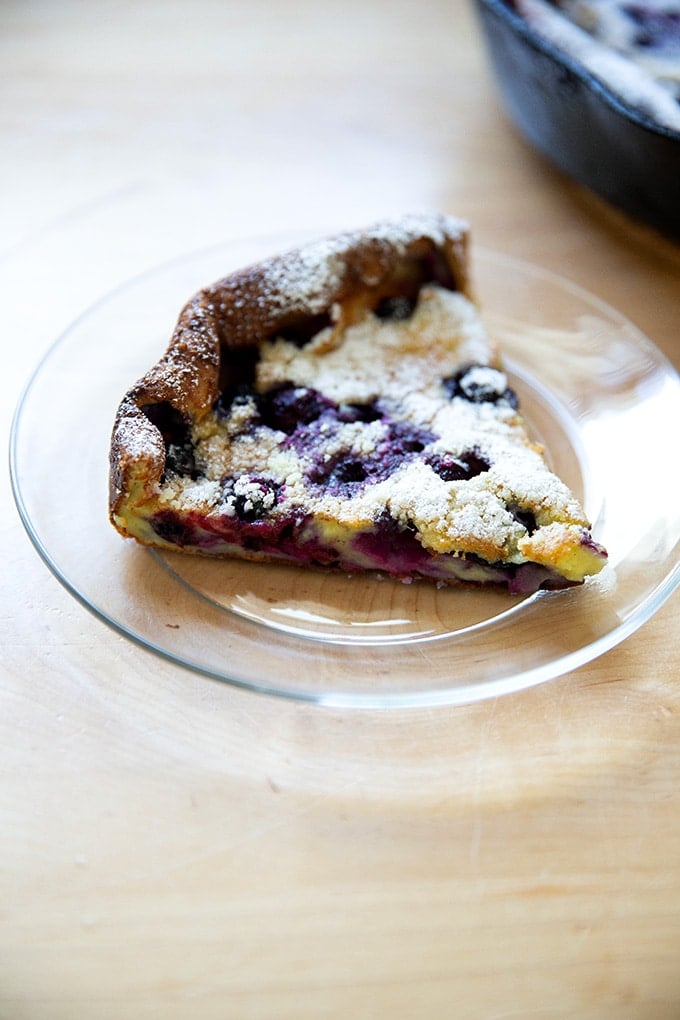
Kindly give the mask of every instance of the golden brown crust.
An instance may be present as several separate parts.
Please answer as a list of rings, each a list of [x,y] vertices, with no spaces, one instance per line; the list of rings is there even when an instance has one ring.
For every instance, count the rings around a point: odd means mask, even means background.
[[[146,495],[161,481],[166,459],[162,436],[143,411],[145,407],[166,402],[188,419],[197,419],[209,411],[220,392],[221,348],[248,347],[291,329],[332,316],[336,328],[342,329],[384,298],[399,294],[429,278],[471,297],[467,260],[468,228],[464,221],[440,215],[423,215],[378,224],[364,231],[348,233],[300,248],[236,272],[197,292],[183,308],[166,353],[123,397],[115,419],[110,450],[110,518],[116,517],[135,486]]]

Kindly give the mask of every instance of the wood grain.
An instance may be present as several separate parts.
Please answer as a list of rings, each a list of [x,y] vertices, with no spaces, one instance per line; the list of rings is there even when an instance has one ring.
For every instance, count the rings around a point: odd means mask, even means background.
[[[4,553],[0,703],[0,1019],[5,1020],[225,1020],[347,1018],[673,1020],[680,1014],[680,629],[677,594],[638,634],[585,668],[532,691],[463,708],[409,712],[335,712],[249,695],[183,672],[127,643],[85,612],[47,572],[21,528],[4,478],[0,522]],[[132,276],[175,256],[235,237],[360,224],[404,210],[439,208],[470,219],[476,243],[539,263],[586,287],[625,313],[679,366],[680,249],[607,208],[545,164],[524,145],[501,112],[471,9],[461,0],[212,3],[12,0],[3,5],[0,39],[3,155],[0,184],[3,331],[2,422],[6,430],[22,384],[43,350],[85,307]]]

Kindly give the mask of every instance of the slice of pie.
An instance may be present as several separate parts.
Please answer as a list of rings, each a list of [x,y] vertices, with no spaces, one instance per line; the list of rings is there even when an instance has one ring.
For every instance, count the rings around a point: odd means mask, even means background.
[[[111,443],[110,517],[118,531],[143,543],[183,552],[337,568],[347,572],[375,570],[401,579],[502,584],[515,593],[570,586],[599,571],[607,560],[575,496],[548,468],[539,448],[529,439],[510,386],[472,298],[467,255],[467,224],[446,216],[414,216],[315,243],[239,271],[197,293],[184,308],[165,356],[124,396],[117,413]]]

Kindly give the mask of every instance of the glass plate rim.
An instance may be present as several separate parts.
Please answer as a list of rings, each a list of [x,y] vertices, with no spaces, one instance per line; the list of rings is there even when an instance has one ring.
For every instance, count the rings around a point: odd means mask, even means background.
[[[12,494],[22,524],[37,554],[64,589],[84,608],[113,631],[141,649],[189,672],[252,693],[325,707],[345,709],[420,709],[462,705],[517,692],[558,678],[594,660],[619,645],[647,623],[680,586],[680,559],[669,569],[660,583],[651,589],[627,619],[601,636],[550,662],[527,668],[500,680],[485,680],[467,687],[404,692],[348,693],[341,691],[309,691],[290,687],[283,689],[270,683],[231,676],[167,649],[120,622],[80,590],[79,586],[66,576],[44,544],[31,519],[20,485],[17,448],[21,414],[37,379],[49,360],[74,331],[95,312],[132,287],[143,284],[146,279],[232,246],[248,243],[271,243],[272,247],[294,232],[289,231],[280,235],[243,236],[201,247],[164,261],[128,278],[100,296],[80,312],[42,352],[21,389],[12,417],[9,435],[9,471]],[[655,361],[677,380],[680,376],[670,360],[632,320],[587,288],[536,263],[476,244],[471,253],[472,273],[474,280],[476,259],[487,260],[513,267],[526,274],[542,276],[591,305],[634,332],[635,342],[653,356]],[[296,232],[295,238],[307,239],[323,236],[318,230]]]

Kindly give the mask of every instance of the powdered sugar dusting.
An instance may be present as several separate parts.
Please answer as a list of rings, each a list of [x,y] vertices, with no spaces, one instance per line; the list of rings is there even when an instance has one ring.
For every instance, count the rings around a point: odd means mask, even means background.
[[[321,311],[327,303],[327,295],[335,290],[339,284],[343,265],[339,259],[337,242],[329,240],[315,243],[293,253],[285,261],[277,259],[268,264],[264,277],[268,298],[282,308],[305,309],[313,313]]]
[[[337,347],[326,351],[325,332],[301,349],[281,339],[263,345],[257,369],[258,386],[264,391],[289,380],[300,386],[313,386],[332,399],[341,402],[366,402],[379,393],[394,400],[404,400],[409,393],[426,391],[461,364],[483,362],[490,359],[490,347],[487,335],[472,303],[462,295],[433,286],[423,287],[416,311],[410,320],[381,323],[372,315],[348,330]]]
[[[327,306],[330,296],[338,287],[346,265],[346,253],[349,246],[371,242],[390,248],[397,259],[417,238],[426,237],[440,247],[448,239],[462,238],[467,232],[467,223],[458,217],[423,213],[406,215],[398,219],[378,223],[360,232],[350,232],[314,242],[284,256],[266,261],[262,275],[263,300],[272,302],[280,307],[318,312]]]

